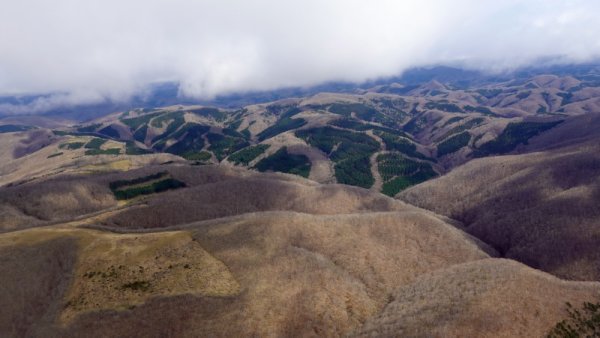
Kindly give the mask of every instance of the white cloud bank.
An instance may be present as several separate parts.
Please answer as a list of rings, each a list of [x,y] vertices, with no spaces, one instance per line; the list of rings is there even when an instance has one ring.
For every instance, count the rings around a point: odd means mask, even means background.
[[[600,56],[600,1],[594,0],[312,0],[293,1],[275,0],[19,0],[3,2],[0,13],[0,94],[43,92],[84,93],[83,98],[107,97],[115,100],[124,99],[149,83],[166,80],[181,81],[182,94],[202,98],[235,91],[264,90],[287,86],[305,86],[327,81],[359,81],[398,74],[409,67],[433,64],[459,64],[474,68],[501,70],[528,64],[541,57],[558,56],[569,62],[589,61]]]

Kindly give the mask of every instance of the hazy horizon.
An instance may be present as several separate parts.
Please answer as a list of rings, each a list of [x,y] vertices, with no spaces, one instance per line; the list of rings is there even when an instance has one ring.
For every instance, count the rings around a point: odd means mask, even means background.
[[[181,96],[204,99],[228,93],[308,86],[334,81],[358,82],[397,75],[410,68],[434,65],[447,65],[490,72],[500,72],[531,65],[543,59],[559,63],[577,63],[595,61],[600,55],[600,40],[596,35],[600,25],[594,14],[600,12],[600,3],[587,0],[558,1],[536,1],[513,0],[499,2],[466,0],[452,1],[430,0],[417,3],[405,1],[292,1],[168,1],[88,1],[58,0],[50,3],[38,0],[27,0],[6,5],[0,16],[0,30],[11,33],[0,36],[0,96],[33,93],[61,93],[44,99],[44,106],[126,100],[132,95],[141,93],[149,84],[164,81],[179,82]]]

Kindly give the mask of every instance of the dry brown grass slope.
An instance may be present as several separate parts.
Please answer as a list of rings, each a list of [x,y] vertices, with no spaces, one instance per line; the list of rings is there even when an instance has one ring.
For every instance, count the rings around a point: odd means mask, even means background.
[[[205,166],[200,168],[168,167],[174,177],[188,183],[189,188],[161,193],[149,198],[144,205],[127,209],[104,221],[105,225],[123,228],[160,228],[203,220],[261,211],[294,211],[312,214],[335,214],[382,211],[420,210],[419,209],[377,193],[359,188],[340,185],[321,185],[297,176],[282,174],[265,174],[224,166]],[[216,178],[221,170],[231,175]],[[199,177],[206,176],[216,177],[211,180],[203,180]],[[136,175],[141,175],[141,171],[135,171]]]
[[[76,174],[68,172],[37,179],[26,183],[0,188],[0,231],[11,231],[60,221],[65,222],[87,214],[103,211],[117,206],[118,204],[109,188],[109,183],[121,179],[134,178],[165,170],[165,166],[155,166],[149,165],[137,170],[131,170],[131,172],[122,172],[117,168],[110,168],[110,163],[108,164],[97,157],[93,157],[90,162],[104,169],[91,176],[87,170]],[[215,173],[205,169],[206,175],[185,174],[186,169],[177,171],[189,182],[194,184],[203,179],[209,181],[218,179],[219,175],[227,175],[225,170],[219,173]],[[150,158],[146,160],[154,161],[159,158]],[[171,170],[176,170],[174,165],[170,165]],[[103,170],[109,172],[102,174]]]
[[[270,181],[288,183],[301,181],[309,185],[314,183],[289,175],[267,174],[260,174],[242,169],[231,168],[227,166],[213,166],[193,167],[186,165],[149,165],[140,169],[123,172],[115,171],[107,173],[85,174],[59,174],[21,184],[0,189],[0,231],[12,231],[24,228],[59,222],[65,222],[84,215],[109,209],[118,205],[109,187],[110,182],[138,178],[166,170],[171,172],[179,179],[186,182],[189,186],[204,186],[230,180],[245,180],[258,177],[265,181],[263,185],[269,185]],[[220,209],[229,209],[229,201],[222,201],[222,206],[214,205],[217,215]],[[165,198],[160,194],[145,197],[149,200]],[[187,202],[187,209],[196,207]],[[172,210],[164,216],[172,214]]]
[[[74,124],[75,124],[75,121],[61,118],[54,116],[50,117],[39,115],[16,115],[12,116],[8,116],[0,118],[0,124],[11,124],[32,126],[36,126],[42,128],[65,128]]]
[[[149,166],[123,172],[118,171],[104,174],[82,175],[65,174],[52,176],[44,180],[38,180],[15,186],[0,189],[0,217],[1,231],[9,231],[67,221],[102,213],[101,224],[122,228],[161,228],[203,220],[261,211],[294,211],[315,214],[355,213],[377,211],[398,211],[407,210],[428,212],[368,190],[340,185],[322,185],[297,176],[277,173],[259,173],[241,168],[236,168],[225,165],[206,166],[174,165]],[[124,203],[117,202],[109,188],[110,182],[139,178],[167,170],[173,177],[186,183],[187,188],[144,196]]]
[[[4,186],[25,183],[33,180],[44,179],[59,174],[87,174],[104,173],[116,171],[124,171],[167,162],[186,162],[181,158],[174,155],[163,153],[139,155],[106,155],[84,156],[84,150],[82,149],[72,151],[60,149],[56,146],[52,145],[27,156],[0,165],[0,185]],[[48,157],[60,152],[64,153],[62,155],[48,158]]]
[[[225,336],[236,336],[244,333],[261,336],[302,336],[317,335],[334,336],[346,333],[380,310],[396,285],[408,283],[420,274],[463,261],[477,260],[487,256],[472,240],[459,231],[435,218],[421,213],[405,212],[401,213],[375,213],[356,215],[316,216],[288,213],[273,213],[242,217],[227,222],[208,224],[196,227],[195,238],[213,255],[224,262],[247,290],[244,295],[245,311],[241,318],[242,325],[225,332]],[[264,324],[280,322],[281,326]]]
[[[118,170],[127,170],[170,161],[175,162],[185,162],[181,157],[166,153],[141,155],[104,155],[88,156],[84,155],[86,149],[82,147],[78,149],[70,149],[64,145],[75,143],[85,144],[91,140],[92,136],[71,136],[57,137],[50,130],[42,129],[37,129],[26,132],[18,133],[0,133],[0,186],[14,185],[63,173],[87,173],[108,172]],[[121,154],[125,154],[125,144],[121,142],[109,141],[100,148],[105,150],[109,148],[120,148]]]
[[[422,184],[402,192],[398,197],[410,203],[462,221],[467,231],[500,251],[506,257],[515,259],[563,278],[579,280],[600,280],[600,226],[600,206],[597,202],[600,197],[600,146],[596,140],[542,152],[489,158],[474,160],[442,177]],[[562,135],[561,129],[557,129],[558,135]]]
[[[23,133],[27,136],[21,140],[15,147],[13,151],[13,158],[19,158],[28,155],[37,151],[57,141],[58,139],[50,130],[44,129],[36,129]]]
[[[556,323],[567,317],[566,302],[577,304],[587,301],[596,301],[600,295],[600,282],[567,282],[514,261],[502,259],[487,259],[457,265],[422,275],[411,284],[402,287],[394,293],[393,300],[382,313],[367,322],[354,336],[363,337],[545,337],[553,328]]]
[[[110,209],[109,218],[97,218],[0,234],[0,285],[4,285],[0,307],[0,336],[68,337],[253,336],[342,336],[363,328],[366,335],[388,335],[393,332],[430,336],[435,335],[477,336],[486,326],[499,335],[537,335],[564,317],[564,300],[575,304],[599,294],[597,284],[569,284],[506,261],[486,260],[495,252],[433,213],[364,189],[335,185],[322,185],[293,175],[258,173],[228,166],[154,165],[135,170],[89,175],[64,175],[3,189],[2,206],[45,224]],[[146,196],[118,209],[108,185],[115,180],[138,178],[164,170],[172,176],[187,183],[187,188]],[[510,163],[508,173],[520,164],[527,174],[533,165],[553,158],[543,152]],[[76,228],[77,224],[113,226],[115,232]],[[577,153],[570,151],[554,154],[555,162]],[[548,301],[540,300],[541,295],[558,295]],[[500,161],[520,156],[488,159]],[[21,225],[31,226],[24,217]],[[468,265],[481,259],[485,263]]]
[[[529,140],[528,145],[519,147],[518,151],[522,153],[553,149],[580,144],[587,142],[600,140],[600,113],[590,113],[580,116],[572,117],[567,119],[562,123],[551,129]]]
[[[89,177],[70,177],[66,176],[49,180],[0,189],[0,232],[41,225],[61,220],[66,221],[78,216],[116,206],[117,203],[107,185],[99,184]]]
[[[68,236],[45,241],[36,245],[22,245],[0,246],[0,336],[7,337],[44,337],[49,326],[53,326],[61,311],[64,302],[63,298],[71,281],[71,273],[77,259],[77,242]]]
[[[3,255],[0,261],[2,289],[2,310],[0,314],[0,335],[4,337],[32,337],[65,336],[60,331],[80,315],[100,311],[125,311],[156,297],[174,297],[182,295],[225,297],[239,293],[239,286],[225,265],[202,249],[189,232],[178,231],[155,234],[117,235],[110,233],[64,227],[46,227],[4,234],[0,236],[0,250]],[[82,331],[74,336],[85,336],[89,335]],[[113,336],[123,336],[118,332]]]
[[[426,213],[406,212],[319,216],[287,212],[257,213],[191,224],[180,230],[156,233],[118,234],[60,226],[31,229],[0,235],[0,249],[9,259],[0,260],[1,282],[7,292],[2,302],[6,311],[0,312],[3,334],[18,337],[22,331],[31,336],[72,337],[247,336],[275,337],[288,336],[339,336],[350,333],[382,310],[394,290],[415,280],[419,275],[452,265],[490,257],[468,235]],[[47,283],[52,289],[64,284],[69,287],[54,290],[51,297],[30,298],[26,291],[33,285],[38,293],[45,294]],[[15,313],[10,304],[22,304],[21,309],[40,308],[38,317],[29,318],[26,311]],[[64,255],[71,258],[70,263],[60,260]],[[45,270],[40,276],[37,271],[45,264]],[[25,249],[27,255],[16,255]]]

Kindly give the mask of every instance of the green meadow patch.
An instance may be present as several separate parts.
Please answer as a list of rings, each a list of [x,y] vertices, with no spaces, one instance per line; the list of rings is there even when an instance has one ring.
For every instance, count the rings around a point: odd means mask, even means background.
[[[185,187],[185,183],[171,177],[169,173],[165,171],[150,175],[130,180],[122,180],[111,182],[109,186],[116,199],[121,200],[127,200],[142,195],[146,195],[165,191]]]

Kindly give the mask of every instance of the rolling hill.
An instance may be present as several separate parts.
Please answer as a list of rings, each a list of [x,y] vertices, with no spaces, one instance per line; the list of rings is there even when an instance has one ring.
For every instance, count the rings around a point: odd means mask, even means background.
[[[458,229],[449,219],[363,189],[338,185],[322,185],[293,175],[257,173],[227,166],[198,166],[168,164],[118,173],[64,174],[15,186],[6,196],[21,196],[2,203],[18,210],[39,212],[33,216],[48,220],[30,228],[0,234],[2,276],[4,312],[0,312],[0,330],[10,336],[150,336],[247,335],[275,336],[304,335],[336,336],[348,334],[386,335],[390,332],[417,334],[426,322],[429,332],[459,335],[481,333],[484,321],[497,320],[495,327],[486,327],[490,335],[511,333],[534,334],[548,331],[567,314],[564,302],[578,304],[600,295],[600,283],[567,283],[516,263],[495,259],[495,250]],[[44,213],[61,211],[47,202],[36,202],[35,197],[47,189],[56,193],[50,200],[60,205],[61,197],[78,192],[82,201],[94,194],[102,199],[88,210],[82,207],[67,209],[57,215]],[[185,183],[184,187],[146,194],[141,188],[170,178]],[[493,306],[493,314],[463,303],[495,304],[499,296],[506,305]],[[120,201],[118,191],[140,191],[140,195]],[[208,202],[190,196],[210,196],[212,207],[190,211]],[[516,328],[512,324],[514,312],[522,313],[523,324]],[[433,295],[428,287],[445,294],[445,298]],[[437,309],[433,313],[417,309],[422,306]],[[23,293],[23,285],[29,285],[35,292]],[[506,294],[521,300],[510,304]],[[546,302],[549,290],[558,295]],[[516,288],[526,285],[536,285],[526,291]],[[119,222],[123,220],[138,220],[130,225]],[[252,197],[238,192],[254,190]],[[239,187],[236,195],[227,190]],[[157,217],[161,223],[147,223]],[[524,299],[518,292],[528,292]],[[248,209],[238,207],[252,203]]]
[[[558,332],[559,337],[592,314],[584,328],[595,327],[600,306],[599,231],[600,157],[600,80],[595,67],[549,73],[534,71],[504,76],[490,76],[444,69],[406,73],[405,77],[356,86],[328,87],[332,91],[291,91],[299,96],[273,94],[274,101],[240,99],[248,104],[235,106],[179,105],[137,108],[106,114],[84,123],[51,118],[17,117],[0,119],[0,326],[0,337],[229,337],[233,336],[488,337],[541,337]]]
[[[549,335],[551,327],[563,319],[567,303],[580,304],[589,300],[598,298],[598,283],[582,282],[566,282],[549,275],[510,260],[496,259],[486,259],[456,265],[421,276],[412,283],[397,290],[393,295],[393,299],[379,315],[369,321],[353,336],[362,337],[382,336],[391,337],[542,337]]]
[[[6,194],[22,196],[4,203],[22,211],[38,203],[30,199],[43,188],[55,192],[54,202],[77,191],[83,195],[102,194],[102,200],[87,210],[80,207],[67,210],[61,215],[43,215],[48,219],[70,216],[72,220],[46,223],[30,229],[0,234],[3,272],[3,301],[13,310],[2,312],[0,330],[11,335],[108,335],[112,332],[130,336],[142,336],[159,332],[174,335],[201,335],[219,332],[223,336],[252,333],[259,335],[285,335],[293,333],[334,335],[348,333],[377,312],[385,305],[392,290],[422,274],[445,266],[489,257],[494,251],[431,213],[362,189],[340,186],[324,186],[289,175],[252,173],[226,167],[202,167],[166,165],[135,170],[120,174],[64,175],[46,181],[21,185],[18,193]],[[213,198],[213,214],[189,214],[185,218],[159,224],[160,229],[133,231],[114,224],[117,216],[135,220],[129,212],[153,203],[180,206],[171,213],[162,210],[148,217],[172,217],[202,203],[186,197],[207,194],[196,189],[214,186],[220,191],[233,187],[262,189],[261,198],[250,210],[230,208],[223,202]],[[126,187],[138,186],[158,170],[186,183],[186,187],[136,198],[119,207],[109,188],[117,182]],[[243,205],[250,200],[243,195],[227,193],[222,199]],[[332,205],[314,210],[306,199],[316,200],[320,195]],[[25,298],[19,290],[32,278],[33,288],[45,295],[34,293]],[[40,213],[56,211],[55,207],[42,203],[47,209],[35,209]],[[272,203],[274,197],[293,203],[278,206]],[[158,318],[167,315],[171,324],[166,328]],[[80,187],[86,183],[93,188],[85,190]],[[41,265],[45,267],[42,274],[36,273]],[[265,196],[269,190],[276,196]],[[145,225],[141,217],[137,225]]]
[[[586,115],[575,118],[536,138],[514,155],[474,160],[444,176],[402,192],[398,197],[403,200],[463,222],[465,230],[493,246],[505,257],[514,259],[564,278],[579,280],[599,280],[598,229],[599,210],[596,202],[599,195],[600,154],[598,128],[598,115]]]
[[[7,141],[15,134],[28,134],[29,140],[20,140],[21,146],[13,151],[14,158],[19,158],[49,143],[58,144],[61,148],[53,152],[46,150],[45,156],[56,161],[65,160],[61,153],[67,143],[86,143],[95,138],[109,141],[97,149],[87,149],[83,155],[134,155],[168,153],[200,164],[227,163],[263,171],[277,171],[302,175],[323,183],[335,182],[363,187],[393,195],[405,188],[445,173],[475,158],[510,153],[533,137],[555,127],[571,117],[591,112],[596,109],[596,83],[593,76],[579,76],[538,75],[518,80],[482,84],[464,89],[433,81],[399,91],[390,91],[388,87],[379,85],[349,93],[318,93],[311,96],[250,105],[238,109],[177,105],[165,107],[137,109],[107,115],[83,124],[49,130],[46,122],[42,128],[3,135]],[[393,155],[393,162],[384,157],[380,166],[379,155]],[[392,88],[403,88],[407,86],[395,83]],[[21,162],[15,162],[10,168],[22,166]]]

